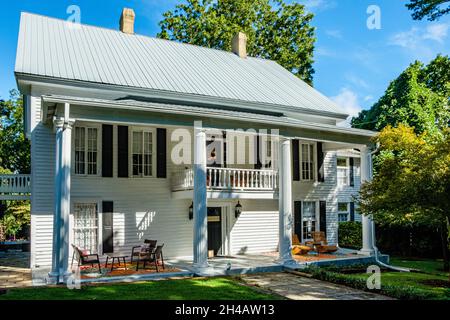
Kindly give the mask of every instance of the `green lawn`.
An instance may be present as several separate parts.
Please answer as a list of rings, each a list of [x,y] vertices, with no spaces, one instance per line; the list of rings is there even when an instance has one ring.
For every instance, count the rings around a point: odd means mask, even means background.
[[[396,266],[400,266],[415,269],[420,272],[396,272],[388,270],[382,270],[381,277],[382,293],[398,298],[411,299],[439,299],[450,300],[449,274],[443,271],[443,265],[442,260],[416,259],[412,260],[396,257],[391,259],[390,264]],[[333,267],[324,269],[330,274],[318,274],[318,277],[327,277],[329,281],[336,282],[353,286],[365,287],[365,282],[370,275],[365,272],[365,267],[361,266],[361,273],[346,273],[345,268],[341,269]]]
[[[39,287],[15,289],[10,289],[6,295],[0,295],[0,300],[223,300],[261,300],[280,299],[280,297],[260,292],[250,287],[246,286],[231,278],[222,278],[192,279],[168,280],[121,284],[104,284],[83,286],[80,290],[70,290],[65,287]]]

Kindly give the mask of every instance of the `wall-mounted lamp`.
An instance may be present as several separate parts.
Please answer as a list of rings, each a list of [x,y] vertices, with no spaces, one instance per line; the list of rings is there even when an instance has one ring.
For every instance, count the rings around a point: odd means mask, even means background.
[[[237,218],[241,215],[242,211],[242,206],[238,200],[238,204],[235,207],[235,217]]]
[[[193,201],[189,208],[189,220],[192,220],[193,218]]]

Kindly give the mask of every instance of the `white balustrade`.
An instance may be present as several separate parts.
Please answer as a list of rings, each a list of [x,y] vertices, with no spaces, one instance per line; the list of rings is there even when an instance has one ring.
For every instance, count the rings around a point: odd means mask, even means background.
[[[0,193],[17,194],[31,193],[31,175],[8,174],[6,175],[0,175]]]
[[[223,168],[215,167],[207,167],[206,183],[208,189],[227,190],[274,190],[278,188],[278,172],[274,170],[266,169],[259,170],[255,169]],[[193,188],[193,172],[192,168],[185,168],[173,173],[172,178],[172,190],[175,191],[188,190]]]

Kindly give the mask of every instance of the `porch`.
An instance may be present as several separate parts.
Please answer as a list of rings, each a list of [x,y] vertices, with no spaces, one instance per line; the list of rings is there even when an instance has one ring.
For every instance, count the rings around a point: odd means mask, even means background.
[[[13,174],[5,174],[0,176],[0,200],[29,200],[31,197],[31,175]]]

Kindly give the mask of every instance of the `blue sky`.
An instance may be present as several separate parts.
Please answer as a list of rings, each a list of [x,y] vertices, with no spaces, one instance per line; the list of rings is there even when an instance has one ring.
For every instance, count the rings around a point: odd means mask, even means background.
[[[410,12],[403,6],[406,1],[400,0],[298,0],[316,15],[312,24],[317,28],[317,38],[314,67],[316,71],[314,78],[314,84],[317,89],[339,103],[351,114],[355,114],[361,109],[367,109],[382,95],[389,83],[393,79],[412,62],[417,59],[427,63],[439,53],[450,54],[450,15],[436,22],[420,21],[413,21]],[[56,1],[44,0],[22,0],[10,2],[0,13],[0,36],[2,47],[0,51],[0,99],[8,99],[10,89],[15,88],[14,68],[20,12],[26,11],[66,19],[69,15],[65,12],[69,6],[74,4],[80,6],[82,23],[117,29],[119,17],[123,7],[133,7],[137,14],[136,33],[155,36],[159,29],[158,23],[162,17],[162,13],[172,8],[182,0],[167,0],[163,1],[151,0],[60,0]],[[369,16],[366,11],[369,5],[377,5],[381,11],[381,29],[369,30],[366,23]]]

